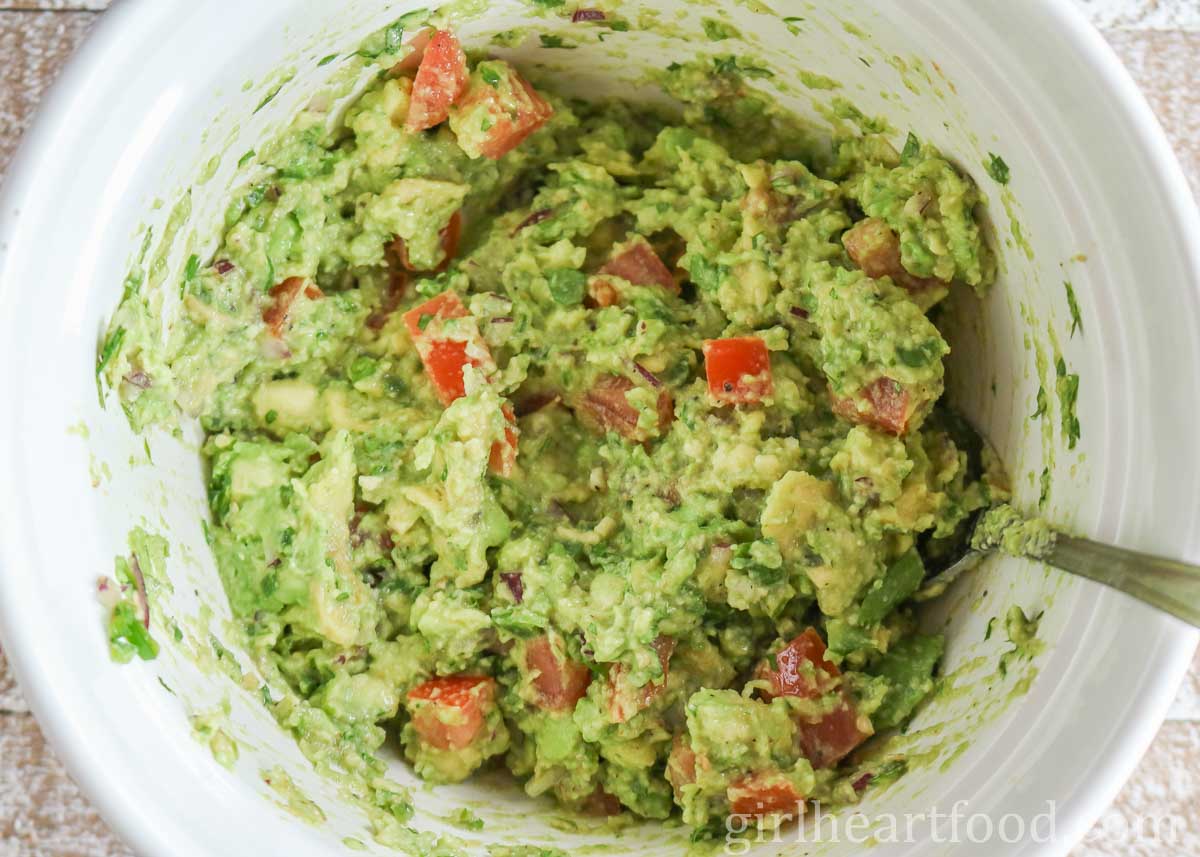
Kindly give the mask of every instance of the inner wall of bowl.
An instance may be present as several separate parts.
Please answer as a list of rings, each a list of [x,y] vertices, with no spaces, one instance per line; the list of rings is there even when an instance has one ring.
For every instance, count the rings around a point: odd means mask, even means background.
[[[1122,363],[1125,321],[1102,309],[1101,297],[1121,305],[1110,279],[1129,267],[1125,259],[1101,239],[1063,165],[1057,141],[1034,119],[1032,100],[985,62],[964,29],[976,22],[975,40],[994,32],[964,1],[951,16],[931,2],[877,3],[804,8],[793,25],[741,5],[704,13],[727,17],[750,42],[706,43],[697,11],[680,3],[625,3],[623,17],[658,21],[672,35],[634,30],[568,51],[542,49],[535,34],[571,31],[568,23],[514,2],[490,3],[486,14],[460,27],[469,46],[483,46],[488,33],[526,23],[532,35],[511,53],[525,66],[582,95],[644,93],[642,72],[706,52],[752,53],[776,72],[765,85],[799,113],[815,116],[814,105],[841,96],[893,122],[900,142],[909,129],[938,146],[971,174],[987,193],[1004,266],[999,284],[981,304],[961,289],[950,306],[952,400],[990,437],[1011,469],[1016,497],[1026,509],[1036,507],[1044,468],[1052,474],[1048,511],[1065,525],[1112,534],[1127,485],[1119,445],[1131,435],[1125,398],[1135,387]],[[124,553],[123,534],[140,522],[171,537],[174,590],[166,609],[176,617],[200,617],[203,604],[214,618],[186,620],[187,652],[168,643],[154,667],[118,670],[97,657],[94,699],[99,705],[118,688],[151,717],[154,731],[170,737],[206,800],[224,805],[235,818],[249,801],[283,801],[263,783],[262,772],[280,767],[324,810],[328,823],[308,829],[264,802],[264,831],[282,829],[309,854],[340,850],[343,837],[354,836],[374,849],[360,815],[317,775],[252,694],[215,672],[207,634],[225,638],[229,611],[199,525],[206,507],[194,430],[182,441],[159,435],[151,440],[154,468],[116,410],[96,414],[91,386],[81,385],[75,404],[92,432],[85,453],[72,446],[72,461],[90,454],[103,493],[77,510],[98,556]],[[197,57],[193,69],[210,75],[206,90],[164,85],[123,160],[111,172],[110,187],[131,204],[122,251],[133,258],[144,237],[133,228],[143,218],[160,241],[176,202],[190,189],[190,208],[165,257],[166,284],[176,283],[190,254],[214,250],[229,187],[251,179],[235,165],[240,156],[287,121],[339,68],[317,62],[332,51],[350,51],[365,34],[420,4],[370,0],[341,4],[296,0],[283,11],[254,10],[249,35],[232,34],[219,64]],[[1039,665],[1059,675],[1085,630],[1094,595],[1026,563],[993,560],[929,611],[925,621],[949,634],[946,670],[965,691],[940,697],[917,715],[908,750],[928,758],[895,786],[868,799],[871,813],[953,804],[956,797],[980,794],[1003,772],[1013,720],[1036,720],[1054,691],[1042,680],[1011,702],[1008,692],[1034,675],[1024,668],[997,679],[994,656],[1006,647],[1001,633],[984,643],[987,621],[1013,604],[1044,611],[1044,638],[1059,643]],[[650,824],[616,832],[581,825],[568,831],[546,801],[535,804],[501,778],[426,791],[398,761],[391,775],[414,786],[418,827],[447,831],[470,842],[536,843],[570,848],[607,842],[606,853],[678,853],[687,833]],[[1065,451],[1056,421],[1048,436],[1030,419],[1039,385],[1049,385],[1054,422],[1054,365],[1038,367],[1037,348],[1052,354],[1051,330],[1069,370],[1084,377],[1078,409],[1084,434],[1076,451]],[[212,712],[229,701],[225,728],[242,746],[234,769],[222,771],[192,739],[188,716]],[[120,294],[121,272],[79,279],[76,327],[97,330]],[[1063,279],[1071,279],[1081,300],[1086,337],[1070,335]],[[451,809],[467,804],[486,822],[482,833],[464,833],[444,820]],[[982,164],[995,150],[1013,169],[1008,189],[991,180]],[[808,90],[798,82],[806,70],[841,81],[838,90]],[[187,11],[181,24],[213,32],[212,7]],[[910,853],[911,845],[879,845],[881,855]],[[264,94],[286,79],[273,101],[254,113]],[[138,742],[117,737],[118,748],[139,754]],[[997,805],[1020,807],[1022,798],[1005,793]],[[211,179],[200,181],[215,156],[221,158]],[[172,697],[159,690],[154,675],[172,687]],[[854,845],[841,845],[826,853],[853,853]],[[164,40],[162,50],[183,50],[176,41]],[[95,621],[96,610],[86,604],[84,621]],[[1042,795],[1024,795],[1031,808]]]

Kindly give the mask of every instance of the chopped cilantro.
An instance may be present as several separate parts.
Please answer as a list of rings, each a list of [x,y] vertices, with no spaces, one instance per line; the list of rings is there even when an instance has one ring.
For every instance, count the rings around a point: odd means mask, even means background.
[[[909,132],[907,136],[905,144],[901,153],[901,162],[908,164],[920,154],[921,143],[914,133]]]
[[[349,368],[348,373],[349,378],[352,382],[356,383],[372,375],[376,370],[376,361],[372,358],[366,355],[359,355],[353,362]]]
[[[326,56],[321,59],[318,63],[318,67],[323,67],[327,65],[336,60],[339,55],[340,54],[334,53]]]
[[[143,660],[153,660],[159,654],[159,648],[142,621],[138,608],[130,601],[126,600],[118,603],[114,608],[109,621],[109,633],[110,653],[113,660],[120,663],[128,663],[136,655]]]
[[[548,34],[541,34],[539,38],[542,46],[546,48],[555,48],[574,47],[565,45],[564,40],[560,36]]]
[[[126,336],[126,328],[118,326],[108,337],[102,347],[98,356],[96,368],[96,374],[99,378],[112,360],[119,352]]]
[[[1003,185],[1008,185],[1010,177],[1010,169],[1003,159],[998,155],[989,152],[989,159],[985,162],[985,166],[990,176],[997,182]]]
[[[739,34],[733,27],[719,20],[712,18],[704,18],[702,21],[702,27],[706,37],[711,41],[721,41],[732,38],[736,38]]]
[[[1072,284],[1068,281],[1064,281],[1068,305],[1071,318],[1071,325],[1069,335],[1072,338],[1076,332],[1083,333],[1083,328],[1080,310]]]
[[[251,149],[244,154],[239,160],[237,164],[238,168],[242,168],[256,156],[255,150]]]
[[[485,66],[480,69],[481,76],[485,83],[493,87],[497,87],[500,82],[500,76],[492,67]]]

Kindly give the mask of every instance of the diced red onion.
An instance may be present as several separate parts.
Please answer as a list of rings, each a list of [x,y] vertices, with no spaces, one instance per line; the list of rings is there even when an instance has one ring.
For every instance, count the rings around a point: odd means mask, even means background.
[[[874,774],[870,772],[867,772],[854,781],[852,785],[856,792],[861,792],[867,787],[874,778]]]
[[[125,380],[133,386],[143,390],[149,389],[152,385],[152,379],[144,372],[139,370],[131,373],[125,376]]]
[[[262,341],[262,350],[265,356],[271,359],[282,360],[288,360],[292,355],[291,351],[281,339],[273,336],[266,336]]]
[[[501,573],[500,577],[507,586],[510,592],[517,603],[522,603],[524,594],[522,576],[520,572],[512,572],[508,573]]]
[[[793,316],[798,318],[805,319],[809,318],[809,312],[801,307],[793,307],[789,310]]]
[[[603,11],[596,9],[585,9],[581,8],[576,10],[571,19],[573,23],[597,21],[602,21],[606,19],[606,15]]]
[[[140,602],[141,608],[143,625],[148,629],[150,628],[150,616],[149,605],[144,576],[142,571],[136,554],[131,554],[131,560],[130,565],[134,578],[137,596]]]
[[[233,263],[226,259],[216,260],[213,267],[217,274],[223,276],[234,270],[235,266]]]
[[[496,317],[491,320],[492,324],[510,324],[514,322],[514,318],[510,317]]]
[[[656,388],[661,388],[663,385],[660,379],[640,364],[635,361],[633,364],[638,373],[652,386]]]
[[[526,227],[534,225],[543,221],[554,215],[554,209],[543,209],[536,212],[532,213],[514,229],[512,234],[515,235]]]

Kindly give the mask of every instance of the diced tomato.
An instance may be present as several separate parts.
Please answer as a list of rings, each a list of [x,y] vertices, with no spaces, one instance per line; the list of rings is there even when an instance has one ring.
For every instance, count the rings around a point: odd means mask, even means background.
[[[409,42],[407,46],[409,51],[402,60],[392,67],[391,73],[395,75],[404,75],[415,73],[419,68],[427,47],[436,31],[432,28],[428,27],[420,29]]]
[[[617,253],[599,270],[598,274],[619,277],[634,285],[643,286],[658,285],[674,294],[679,294],[680,288],[669,270],[646,240],[639,236],[627,244]]]
[[[947,285],[944,281],[931,277],[919,277],[911,274],[902,266],[899,236],[880,218],[869,218],[857,223],[843,235],[843,244],[852,261],[869,277],[877,279],[887,276],[897,285],[909,292],[918,292]]]
[[[489,465],[493,472],[505,478],[510,477],[515,466],[518,451],[519,433],[514,412],[510,405],[506,404],[502,406],[502,411],[507,422],[504,440],[495,442],[490,450]]]
[[[764,341],[757,337],[743,337],[704,341],[703,348],[709,391],[712,398],[719,402],[731,404],[752,404],[771,396],[774,392],[769,353]]]
[[[608,675],[608,703],[610,719],[615,723],[624,723],[646,707],[665,690],[669,661],[676,644],[672,638],[660,635],[653,643],[662,668],[663,678],[661,682],[650,682],[640,687],[631,686],[626,676],[628,671],[624,664],[616,663],[610,669]]]
[[[588,299],[585,304],[591,308],[603,308],[616,305],[621,298],[615,285],[609,278],[601,276],[590,276],[587,282]]]
[[[421,357],[427,373],[443,405],[447,406],[465,394],[463,370],[467,365],[478,366],[478,362],[467,355],[467,341],[439,336],[441,323],[447,320],[466,318],[469,314],[458,295],[452,291],[446,291],[404,314],[404,321]]]
[[[908,432],[915,409],[911,396],[901,383],[891,378],[884,376],[866,386],[857,398],[834,399],[833,409],[836,414],[852,422],[873,426],[882,431],[901,436]]]
[[[870,736],[871,732],[860,727],[860,718],[852,702],[844,690],[836,687],[836,680],[840,675],[839,669],[825,658],[826,647],[816,630],[810,627],[791,641],[775,655],[775,669],[760,668],[756,677],[770,680],[773,692],[767,696],[790,696],[808,699],[818,699],[831,693],[836,696],[835,708],[813,720],[798,715],[797,724],[801,747],[806,757],[818,768],[833,765]]]
[[[783,647],[775,656],[775,669],[764,664],[757,673],[757,677],[771,682],[772,688],[771,696],[792,696],[804,698],[818,698],[826,692],[840,675],[838,668],[824,657],[826,648],[817,631],[810,627]]]
[[[441,248],[443,252],[443,260],[432,272],[440,273],[446,270],[455,257],[461,237],[462,227],[462,219],[461,212],[455,212],[451,217],[446,226],[439,233]],[[418,271],[412,264],[409,257],[406,244],[402,238],[396,237],[388,247],[389,252],[393,254],[405,270],[412,272]]]
[[[272,303],[263,311],[262,319],[274,337],[281,337],[289,319],[289,315],[293,304],[302,292],[310,300],[317,300],[323,298],[323,293],[317,285],[299,277],[291,277],[271,288],[268,294],[272,299]]]
[[[775,814],[798,815],[801,811],[801,805],[805,799],[790,780],[776,772],[760,772],[742,777],[731,784],[726,793],[732,815],[758,817]]]
[[[824,768],[833,766],[873,734],[866,719],[860,716],[852,703],[843,692],[833,710],[813,722],[800,718],[797,723],[801,750],[815,768]]]
[[[447,291],[408,311],[403,318],[409,333],[417,347],[427,374],[442,404],[448,406],[466,394],[463,373],[466,366],[491,368],[491,357],[484,342],[477,332],[469,339],[474,351],[483,357],[474,357],[468,354],[468,341],[440,335],[443,321],[468,317],[469,312],[455,292]],[[493,444],[489,457],[489,465],[492,471],[503,477],[510,477],[517,458],[519,435],[514,412],[507,403],[501,408],[507,423],[504,439]]]
[[[471,745],[482,733],[488,706],[493,704],[495,693],[495,682],[492,678],[483,676],[456,675],[431,679],[409,691],[406,698],[412,724],[421,740],[433,747],[442,750],[459,750]]]
[[[677,735],[675,739],[667,761],[666,772],[667,779],[671,784],[676,798],[681,800],[683,787],[696,782],[698,758],[687,739],[681,735]]]
[[[637,386],[630,380],[620,376],[605,375],[598,378],[580,403],[580,407],[590,421],[604,432],[613,431],[628,439],[638,442],[648,441],[653,434],[638,426],[639,413],[627,400],[626,393]],[[661,389],[657,401],[659,435],[665,434],[674,418],[674,401],[669,391]]]
[[[583,801],[579,808],[583,814],[595,817],[610,817],[620,814],[623,809],[619,799],[598,786],[595,791]]]
[[[510,152],[548,121],[554,110],[511,66],[502,61],[485,61],[480,64],[471,76],[466,93],[450,112],[450,123],[464,152],[472,158],[485,157],[495,160]]]
[[[419,132],[442,123],[448,118],[450,107],[460,100],[467,88],[468,72],[465,53],[454,34],[445,30],[438,30],[433,34],[425,48],[414,80],[408,115],[404,126],[411,132]]]
[[[532,675],[531,683],[538,696],[538,703],[541,708],[551,711],[571,711],[584,695],[591,681],[591,673],[585,666],[568,658],[564,652],[559,652],[548,636],[543,635],[535,638],[525,644],[524,659],[526,667]]]

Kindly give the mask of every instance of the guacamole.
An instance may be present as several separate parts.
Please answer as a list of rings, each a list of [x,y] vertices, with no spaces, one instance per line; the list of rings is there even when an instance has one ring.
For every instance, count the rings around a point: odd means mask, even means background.
[[[933,687],[943,639],[918,632],[910,601],[925,575],[923,557],[961,537],[970,514],[1004,496],[969,461],[970,436],[941,402],[948,345],[935,320],[950,289],[986,289],[995,273],[973,180],[912,134],[900,153],[876,122],[828,141],[755,88],[731,56],[670,65],[659,78],[675,109],[566,99],[502,60],[467,55],[450,31],[421,31],[406,45],[385,45],[386,71],[335,121],[316,99],[281,138],[259,150],[255,181],[231,194],[220,249],[188,266],[181,310],[163,343],[136,282],[115,315],[101,364],[135,428],[168,422],[180,411],[202,423],[211,515],[206,528],[230,604],[259,667],[287,696],[264,700],[310,755],[337,769],[382,771],[375,753],[392,737],[422,779],[458,783],[485,767],[505,766],[526,790],[587,813],[681,819],[704,832],[739,814],[771,826],[795,814],[800,801],[852,801],[880,772],[854,759],[864,741],[904,723]],[[402,802],[379,788],[372,799],[403,821]]]

